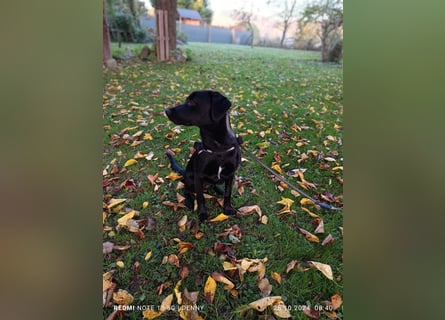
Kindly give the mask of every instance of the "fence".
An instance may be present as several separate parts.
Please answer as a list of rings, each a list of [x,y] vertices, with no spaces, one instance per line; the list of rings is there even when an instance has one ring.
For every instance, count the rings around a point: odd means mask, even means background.
[[[193,42],[200,42],[223,43],[231,44],[250,45],[251,41],[251,33],[249,32],[238,31],[234,29],[220,27],[210,26],[198,26],[188,25],[177,22],[176,27],[177,32],[182,32],[187,35],[187,40]],[[156,22],[154,18],[147,18],[145,17],[140,19],[140,23],[142,28],[147,29],[151,29],[156,30]]]

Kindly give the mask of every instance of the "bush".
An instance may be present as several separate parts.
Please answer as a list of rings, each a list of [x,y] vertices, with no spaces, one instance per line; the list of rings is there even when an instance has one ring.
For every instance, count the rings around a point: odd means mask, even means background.
[[[182,43],[186,44],[188,40],[187,34],[181,31],[178,31],[177,34],[177,40],[181,41]]]
[[[337,42],[336,43],[329,51],[328,56],[328,61],[330,62],[334,62],[338,63],[341,61],[343,53],[343,41],[341,40]]]
[[[147,34],[145,30],[146,29],[140,28],[135,28],[133,35],[134,42],[139,43],[144,43],[147,39]]]
[[[139,27],[131,14],[123,12],[118,12],[115,16],[111,17],[110,21],[110,26],[117,31],[123,36],[123,39],[112,38],[113,41],[120,41],[122,40],[126,42],[144,43],[147,39],[147,34],[145,30]]]

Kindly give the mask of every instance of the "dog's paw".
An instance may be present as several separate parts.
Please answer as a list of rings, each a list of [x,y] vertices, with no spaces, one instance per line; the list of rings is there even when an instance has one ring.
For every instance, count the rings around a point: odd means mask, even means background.
[[[200,222],[203,222],[207,220],[209,216],[207,212],[205,211],[201,212],[199,212],[198,215]]]
[[[232,207],[227,207],[225,208],[224,209],[224,213],[229,216],[232,216],[236,214],[237,212],[237,210]]]
[[[195,200],[193,196],[191,195],[186,195],[185,198],[186,198],[185,200],[185,204],[188,209],[193,211],[194,209],[194,202]]]

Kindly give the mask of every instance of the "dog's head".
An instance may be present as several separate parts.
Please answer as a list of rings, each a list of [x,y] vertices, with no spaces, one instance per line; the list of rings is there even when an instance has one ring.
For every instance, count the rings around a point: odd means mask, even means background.
[[[224,119],[227,112],[231,105],[231,102],[219,92],[208,90],[204,90],[200,91],[195,91],[188,96],[184,104],[179,105],[165,110],[167,117],[176,124],[181,125],[194,125],[199,127],[212,125],[218,123],[223,119]]]

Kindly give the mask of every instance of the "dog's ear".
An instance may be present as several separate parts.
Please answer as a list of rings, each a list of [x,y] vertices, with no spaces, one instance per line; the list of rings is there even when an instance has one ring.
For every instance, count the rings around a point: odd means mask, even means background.
[[[218,121],[222,119],[225,115],[231,106],[231,102],[224,96],[222,95],[218,92],[213,91],[212,93],[211,91],[211,99],[212,103],[211,106],[211,116],[214,121]]]

